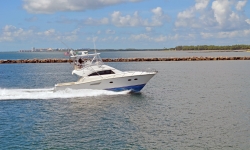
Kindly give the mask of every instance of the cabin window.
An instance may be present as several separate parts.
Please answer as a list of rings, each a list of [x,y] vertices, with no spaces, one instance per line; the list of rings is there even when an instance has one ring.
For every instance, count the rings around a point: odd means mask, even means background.
[[[108,83],[113,83],[113,81],[112,81]]]
[[[134,80],[138,80],[136,77]]]
[[[128,79],[128,81],[131,81],[131,79]]]
[[[102,75],[115,74],[112,70],[103,70],[105,71],[101,71],[95,72],[87,76],[93,76]]]

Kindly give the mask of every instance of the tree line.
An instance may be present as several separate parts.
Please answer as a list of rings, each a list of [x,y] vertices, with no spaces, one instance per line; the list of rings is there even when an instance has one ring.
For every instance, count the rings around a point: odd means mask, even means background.
[[[239,45],[223,46],[207,45],[199,45],[195,46],[191,45],[192,46],[176,46],[175,48],[171,48],[167,50],[250,50],[250,45]]]

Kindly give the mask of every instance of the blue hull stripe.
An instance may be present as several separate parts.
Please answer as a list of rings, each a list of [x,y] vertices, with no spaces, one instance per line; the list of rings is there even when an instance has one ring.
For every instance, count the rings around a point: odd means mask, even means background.
[[[115,92],[130,90],[133,92],[138,92],[147,84],[142,84],[140,85],[136,85],[123,87],[119,87],[115,88],[106,89],[104,90],[117,91]]]

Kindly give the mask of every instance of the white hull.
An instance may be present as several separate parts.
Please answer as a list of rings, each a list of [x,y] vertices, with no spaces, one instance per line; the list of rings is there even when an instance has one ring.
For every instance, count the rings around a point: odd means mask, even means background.
[[[119,91],[130,90],[136,92],[140,91],[146,84],[156,73],[157,72],[127,72],[125,73],[113,75],[108,75],[96,76],[92,78],[86,78],[88,79],[83,78],[76,82],[64,83],[56,84],[55,87],[55,91],[67,89],[67,88],[74,89],[91,89],[106,90]]]
[[[67,89],[67,88],[80,90],[78,89],[94,89],[101,90],[122,91],[129,90],[135,92],[139,92],[146,84],[157,72],[158,71],[150,72],[134,71],[124,72],[104,64],[101,58],[98,53],[90,54],[86,51],[81,52],[80,55],[75,54],[72,50],[71,52],[72,56],[74,65],[74,69],[71,73],[77,75],[81,78],[76,82],[60,83],[55,85],[55,91]]]

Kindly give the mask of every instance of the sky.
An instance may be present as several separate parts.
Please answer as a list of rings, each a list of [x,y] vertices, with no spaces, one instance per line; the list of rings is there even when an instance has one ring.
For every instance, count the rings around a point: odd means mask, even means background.
[[[250,2],[247,0],[0,0],[0,51],[10,51],[27,50],[33,47],[38,48],[71,48],[75,49],[82,48],[113,49],[125,49],[129,48],[144,49],[156,49],[169,48],[182,45],[221,45],[250,44]]]

